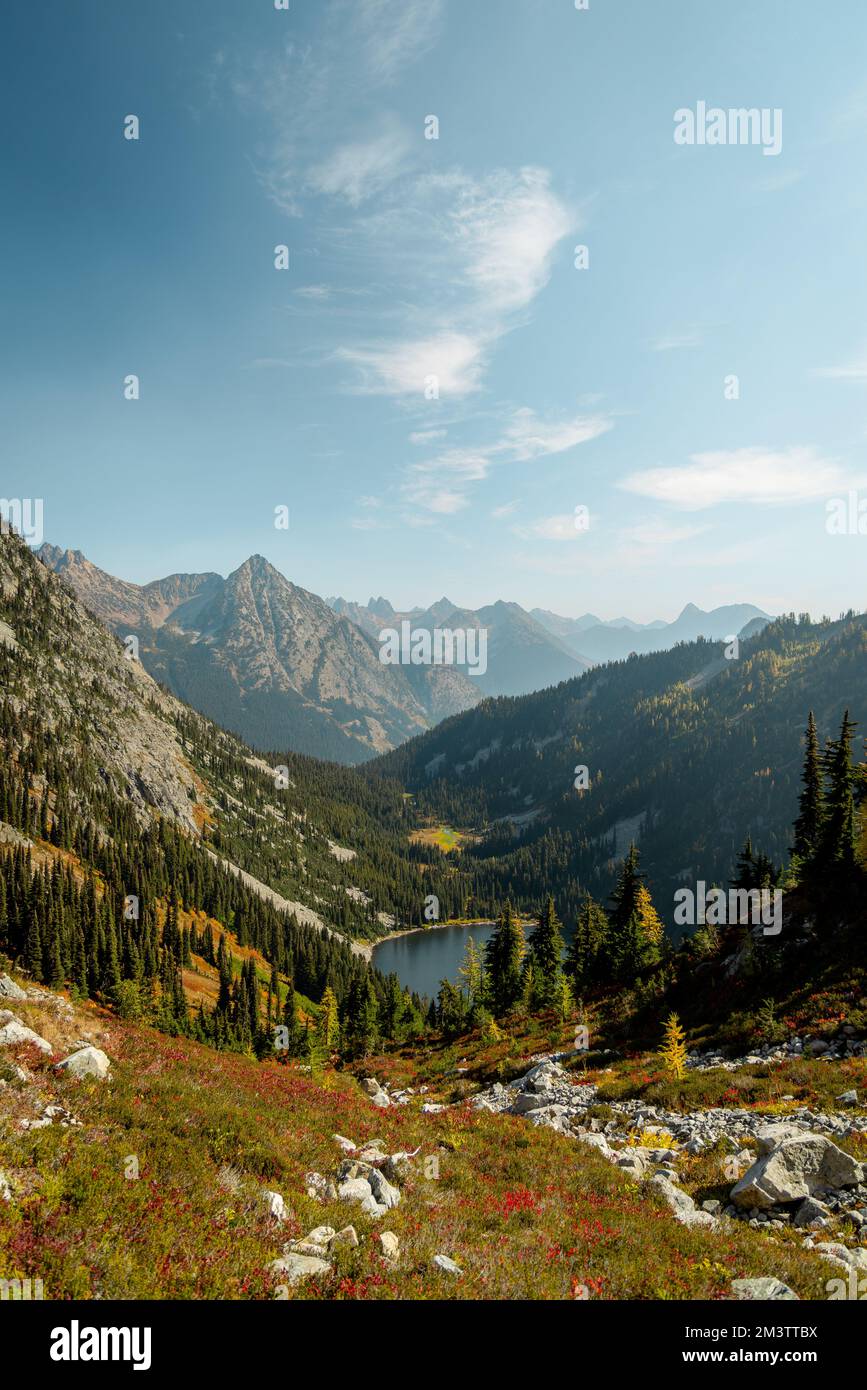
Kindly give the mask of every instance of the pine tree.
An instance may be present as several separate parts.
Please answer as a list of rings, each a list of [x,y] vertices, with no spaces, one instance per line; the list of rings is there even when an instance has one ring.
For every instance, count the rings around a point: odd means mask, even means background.
[[[602,982],[605,973],[609,923],[605,910],[591,896],[586,895],[579,909],[575,931],[568,948],[565,969],[575,991],[579,993],[592,983]]]
[[[38,915],[33,911],[26,938],[24,956],[25,965],[34,979],[41,982],[43,978],[43,961],[41,933]]]
[[[609,951],[615,977],[624,982],[631,980],[642,968],[658,959],[664,932],[639,869],[639,853],[634,843],[623,862],[612,900],[613,905],[609,918]]]
[[[524,949],[523,929],[512,911],[511,904],[507,901],[492,935],[487,942],[485,956],[491,1001],[495,1015],[502,1015],[514,1007],[520,997],[522,985],[521,966]]]
[[[552,1002],[560,973],[563,945],[561,924],[556,914],[553,897],[549,895],[537,925],[528,939],[528,950],[534,972],[534,1001],[547,1006]]]
[[[849,870],[855,865],[856,826],[854,794],[855,790],[855,775],[852,764],[852,745],[856,724],[850,719],[848,708],[843,715],[839,739],[828,741],[823,759],[826,783],[825,800],[825,816],[819,853],[819,858],[823,868]]]
[[[801,862],[810,863],[815,859],[821,840],[823,813],[822,767],[814,712],[810,709],[805,739],[805,750],[802,777],[802,788],[799,798],[799,814],[795,823],[792,852]]]

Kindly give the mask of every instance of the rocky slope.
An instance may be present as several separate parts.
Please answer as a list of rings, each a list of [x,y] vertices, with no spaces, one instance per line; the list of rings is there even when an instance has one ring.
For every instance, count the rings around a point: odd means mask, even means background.
[[[120,638],[137,637],[143,665],[175,694],[262,750],[286,749],[352,764],[395,746],[447,715],[467,708],[481,698],[478,690],[458,669],[396,667],[380,662],[378,642],[313,594],[287,580],[261,556],[253,556],[225,579],[215,574],[176,575],[141,586],[116,579],[90,563],[79,551],[63,551],[46,543],[38,552],[42,561],[66,580],[88,608]]]

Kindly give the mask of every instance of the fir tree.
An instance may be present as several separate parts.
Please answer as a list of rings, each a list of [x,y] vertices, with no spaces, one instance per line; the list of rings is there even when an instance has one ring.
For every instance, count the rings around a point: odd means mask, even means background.
[[[534,968],[534,995],[539,1004],[547,1005],[552,1002],[560,973],[563,947],[561,924],[556,914],[553,897],[549,895],[538,922],[528,940],[528,952]]]
[[[814,713],[810,709],[805,739],[805,750],[802,777],[802,788],[799,798],[799,814],[795,823],[792,852],[801,862],[810,863],[815,859],[821,840],[823,809],[822,765]]]
[[[521,995],[522,981],[521,967],[524,948],[523,928],[512,911],[511,904],[507,901],[492,935],[487,942],[485,957],[490,997],[494,1012],[499,1016],[509,1011],[517,1002]]]

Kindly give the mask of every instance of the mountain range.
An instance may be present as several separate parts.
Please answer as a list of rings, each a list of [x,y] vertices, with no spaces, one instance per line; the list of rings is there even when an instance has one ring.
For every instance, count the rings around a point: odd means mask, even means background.
[[[690,603],[673,623],[638,624],[626,618],[603,622],[590,613],[575,620],[501,600],[478,609],[464,608],[444,597],[427,608],[397,610],[382,596],[363,605],[336,598],[327,601],[290,581],[261,556],[252,556],[226,578],[214,572],[176,574],[138,586],[95,567],[79,550],[64,550],[46,543],[37,551],[41,562],[64,578],[88,609],[123,641],[135,637],[143,666],[173,693],[262,751],[285,749],[353,766],[386,752],[489,697],[525,695],[575,678],[597,663],[620,659],[635,651],[663,650],[698,636],[717,639],[769,618],[749,603],[704,612]],[[470,665],[386,664],[380,658],[382,632],[407,622],[413,632],[441,629],[485,631],[485,667],[472,675]]]

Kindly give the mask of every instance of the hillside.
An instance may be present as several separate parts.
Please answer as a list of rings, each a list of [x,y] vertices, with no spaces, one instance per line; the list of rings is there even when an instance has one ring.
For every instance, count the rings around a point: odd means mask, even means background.
[[[853,615],[836,622],[781,618],[741,644],[738,659],[726,660],[722,645],[699,641],[596,669],[555,689],[516,699],[489,700],[371,764],[369,775],[394,777],[414,793],[420,813],[451,825],[483,832],[483,840],[465,851],[464,860],[491,871],[515,901],[522,902],[534,883],[546,882],[569,921],[576,913],[582,887],[604,898],[613,880],[615,862],[635,839],[661,914],[670,922],[674,890],[681,881],[725,882],[748,833],[779,864],[787,855],[801,763],[800,742],[808,708],[815,711],[821,739],[835,733],[845,706],[867,708],[867,618]],[[576,770],[588,768],[589,789],[576,789]]]
[[[39,1039],[0,1046],[0,1279],[41,1279],[45,1299],[585,1300],[761,1298],[738,1281],[781,1281],[803,1300],[826,1300],[842,1259],[817,1247],[821,1233],[766,1222],[713,1218],[697,1204],[726,1198],[725,1156],[735,1151],[724,1139],[692,1147],[648,1130],[641,1072],[656,1065],[650,1056],[619,1063],[594,1054],[530,1069],[541,1044],[568,1044],[567,1030],[533,1028],[487,1049],[477,1040],[369,1059],[361,1076],[379,1077],[387,1089],[360,1086],[352,1073],[328,1069],[315,1076],[295,1065],[222,1054],[0,976],[6,1010]],[[695,1072],[707,1098],[741,1085],[741,1106],[732,1111],[732,1130],[747,1147],[769,1122],[783,1133],[779,1092],[798,1083],[824,1112],[832,1092],[864,1079],[864,1060],[803,1063],[796,1083],[787,1064]],[[391,1176],[382,1190],[393,1205],[375,1215],[364,1213],[341,1172],[373,1172],[378,1165]],[[685,1104],[669,1087],[670,1127],[687,1129],[724,1112],[707,1108],[709,1099]],[[74,1074],[53,1064],[92,1049],[104,1060],[108,1075]],[[546,1109],[555,1093],[574,1107],[575,1135],[553,1126]],[[827,1250],[859,1254],[843,1230],[846,1210],[858,1214],[845,1193]],[[672,1209],[670,1179],[651,1178],[655,1142],[656,1169],[679,1170],[686,1207]],[[838,1139],[845,1150],[865,1150],[851,1133]],[[854,1126],[842,1111],[843,1134]]]

